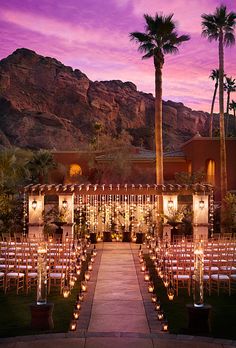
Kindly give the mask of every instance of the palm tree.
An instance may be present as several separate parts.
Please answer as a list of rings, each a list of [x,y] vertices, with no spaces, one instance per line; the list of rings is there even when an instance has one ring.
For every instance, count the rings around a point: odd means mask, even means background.
[[[31,159],[28,163],[28,167],[31,173],[32,179],[32,181],[36,182],[40,182],[40,183],[49,181],[48,180],[48,175],[50,170],[56,168],[56,164],[54,160],[51,152],[47,150],[40,149],[40,150],[34,153]]]
[[[236,101],[232,100],[231,99],[231,103],[229,105],[229,109],[233,111],[234,116],[235,128],[235,132],[236,130]]]
[[[227,12],[226,6],[222,5],[216,8],[215,12],[212,14],[202,14],[202,35],[208,38],[209,41],[218,41],[219,67],[219,100],[220,122],[220,146],[221,182],[221,199],[222,203],[227,191],[227,179],[226,156],[225,134],[224,123],[224,86],[223,82],[224,76],[224,46],[230,46],[235,43],[234,30],[236,23],[236,12]],[[221,209],[221,215],[224,209],[225,208]]]
[[[227,117],[226,122],[226,137],[228,133],[229,113],[230,95],[230,94],[236,91],[236,80],[231,77],[227,77],[227,75],[225,78],[224,89],[227,93],[227,100],[226,117]]]
[[[178,47],[183,42],[187,41],[191,38],[187,35],[183,35],[179,36],[176,30],[176,26],[173,20],[172,21],[173,14],[166,16],[157,14],[153,17],[147,14],[144,15],[145,22],[145,33],[135,32],[130,33],[130,38],[140,45],[138,49],[143,54],[142,59],[153,58],[155,70],[155,134],[156,156],[156,184],[163,184],[163,151],[162,128],[162,70],[164,63],[164,58],[165,54],[174,54],[178,52]]]
[[[215,80],[215,85],[213,97],[211,106],[210,121],[209,133],[209,137],[212,137],[213,129],[213,114],[215,102],[216,95],[218,87],[219,79],[219,71],[218,69],[214,69],[211,71],[211,75],[208,77],[211,78],[214,82]]]

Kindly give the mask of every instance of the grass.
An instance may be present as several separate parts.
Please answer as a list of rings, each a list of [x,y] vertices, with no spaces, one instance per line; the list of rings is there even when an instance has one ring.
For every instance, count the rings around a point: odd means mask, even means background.
[[[155,286],[155,291],[160,299],[161,305],[168,320],[170,333],[179,334],[186,333],[188,322],[186,304],[193,303],[193,299],[187,295],[187,290],[183,289],[179,289],[179,297],[175,296],[174,301],[169,301],[166,293],[166,289],[163,285],[163,283],[157,275],[153,264],[149,257],[146,254],[145,258],[153,281]],[[215,292],[212,296],[204,296],[204,303],[212,305],[211,322],[211,332],[210,336],[217,338],[236,339],[235,321],[236,309],[236,295],[235,293],[230,296],[226,293],[221,293],[219,297]]]
[[[30,328],[31,315],[29,305],[36,302],[36,290],[33,289],[31,293],[27,295],[24,293],[20,293],[17,296],[14,288],[5,295],[2,291],[0,294],[0,306],[1,310],[0,321],[0,337],[7,337],[29,335],[45,333],[68,332],[70,321],[72,317],[73,308],[75,304],[77,296],[80,290],[80,280],[82,280],[84,276],[84,272],[87,262],[83,265],[80,277],[72,291],[70,296],[66,300],[59,292],[59,288],[53,287],[47,299],[48,302],[52,302],[54,305],[53,315],[54,329],[46,331],[34,330]]]

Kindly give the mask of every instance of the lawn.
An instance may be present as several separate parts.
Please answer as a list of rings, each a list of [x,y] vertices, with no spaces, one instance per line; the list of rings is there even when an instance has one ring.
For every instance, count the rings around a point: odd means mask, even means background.
[[[158,276],[157,276],[152,262],[147,255],[145,259],[155,286],[156,292],[160,299],[161,305],[168,320],[170,333],[179,334],[185,333],[188,325],[187,311],[185,306],[189,303],[193,303],[192,297],[189,297],[186,289],[180,289],[178,298],[176,295],[173,301],[169,301],[166,293],[166,289]],[[230,296],[226,293],[221,293],[219,297],[215,293],[211,296],[204,296],[204,303],[212,305],[211,322],[211,336],[218,338],[236,339],[236,328],[235,324],[236,322],[235,318],[236,310],[236,294],[235,292]]]
[[[82,280],[84,276],[84,272],[87,265],[86,261],[82,267],[82,271],[78,281],[72,291],[70,296],[66,299],[59,293],[59,289],[52,287],[49,295],[47,301],[54,303],[53,317],[54,325],[54,329],[47,331],[35,331],[30,328],[30,322],[31,318],[29,305],[36,301],[36,291],[34,288],[31,293],[27,295],[24,293],[20,293],[16,296],[16,291],[12,289],[5,295],[2,290],[0,293],[0,306],[1,310],[0,321],[0,337],[4,337],[28,335],[43,333],[68,332],[70,321],[72,317],[73,308],[80,289],[80,280]]]

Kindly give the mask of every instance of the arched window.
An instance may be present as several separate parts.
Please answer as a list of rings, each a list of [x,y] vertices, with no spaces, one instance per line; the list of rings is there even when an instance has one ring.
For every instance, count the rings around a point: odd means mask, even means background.
[[[215,161],[211,159],[209,159],[206,164],[206,170],[207,178],[207,182],[213,185],[215,185]]]
[[[69,175],[70,177],[81,176],[82,174],[82,170],[79,164],[71,164],[69,170]]]

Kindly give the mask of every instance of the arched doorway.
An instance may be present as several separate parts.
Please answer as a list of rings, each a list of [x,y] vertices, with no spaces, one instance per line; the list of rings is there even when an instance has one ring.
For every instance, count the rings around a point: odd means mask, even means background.
[[[211,185],[215,186],[215,169],[216,165],[214,160],[212,159],[208,159],[206,163],[206,175],[207,183],[211,184]]]

